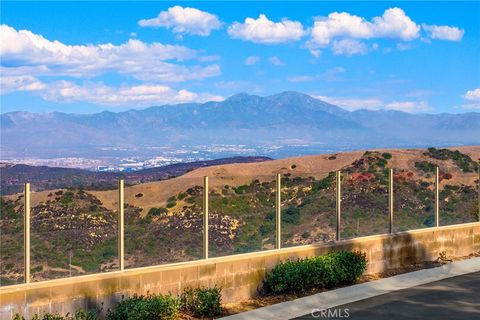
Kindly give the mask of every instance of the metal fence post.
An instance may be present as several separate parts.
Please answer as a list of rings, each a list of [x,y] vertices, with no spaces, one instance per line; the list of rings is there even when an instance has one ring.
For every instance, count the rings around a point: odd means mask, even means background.
[[[436,227],[439,227],[439,167],[437,166],[435,170],[435,223]]]
[[[476,163],[478,164],[477,169],[478,177],[477,175],[478,181],[477,185],[478,191],[478,220],[480,223],[480,158],[479,161]]]
[[[203,257],[204,259],[208,259],[209,253],[209,232],[208,210],[209,212],[208,205],[208,194],[209,190],[208,183],[208,176],[204,176],[203,200]]]
[[[30,281],[30,183],[25,183],[24,188],[24,282],[28,284]]]
[[[389,171],[389,219],[390,233],[393,233],[393,218],[394,210],[393,201],[394,197],[393,190],[393,168],[390,168]]]
[[[281,247],[281,174],[277,172],[276,183],[276,220],[275,218],[276,224],[276,249],[280,249]]]
[[[340,231],[341,223],[341,172],[339,169],[336,173],[336,218],[337,222],[336,229],[336,239],[337,241],[341,239]]]
[[[124,269],[124,180],[120,178],[118,189],[119,189],[118,200],[118,250],[119,268],[122,272]]]

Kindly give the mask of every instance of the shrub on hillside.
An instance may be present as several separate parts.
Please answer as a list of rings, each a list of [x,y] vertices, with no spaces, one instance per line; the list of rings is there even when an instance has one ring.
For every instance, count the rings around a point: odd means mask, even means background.
[[[304,292],[312,288],[329,288],[341,285],[347,285],[355,283],[365,270],[367,265],[367,261],[365,253],[340,251],[341,252],[331,252],[325,255],[305,259],[296,261],[285,261],[276,266],[267,273],[264,285],[266,292],[275,294],[295,292]]]

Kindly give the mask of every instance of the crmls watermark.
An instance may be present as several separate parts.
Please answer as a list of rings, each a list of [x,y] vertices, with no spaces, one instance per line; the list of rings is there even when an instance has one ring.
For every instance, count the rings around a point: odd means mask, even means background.
[[[310,312],[313,318],[336,319],[340,319],[349,318],[350,316],[349,309],[347,308],[331,308],[327,309],[314,309]]]

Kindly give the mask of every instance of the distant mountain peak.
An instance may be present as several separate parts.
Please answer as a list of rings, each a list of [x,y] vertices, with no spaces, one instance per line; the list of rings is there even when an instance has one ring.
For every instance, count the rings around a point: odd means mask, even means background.
[[[253,98],[261,98],[258,96],[249,94],[245,92],[242,92],[228,97],[225,101],[233,102],[242,101]]]

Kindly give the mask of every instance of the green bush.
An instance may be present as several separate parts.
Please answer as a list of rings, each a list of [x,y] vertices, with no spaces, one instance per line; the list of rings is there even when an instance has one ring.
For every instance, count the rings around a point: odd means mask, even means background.
[[[41,316],[38,314],[33,315],[32,320],[94,320],[98,319],[98,310],[91,310],[85,311],[81,310],[77,310],[74,314],[67,313],[64,317],[56,313],[46,313]],[[22,315],[16,314],[12,320],[26,320]]]
[[[336,175],[335,172],[330,172],[326,177],[319,181],[314,183],[312,187],[312,191],[317,191],[326,189],[331,188],[335,180]]]
[[[384,159],[388,160],[392,158],[392,154],[387,152],[386,152],[382,154],[382,156]]]
[[[166,207],[170,209],[171,208],[175,207],[177,203],[175,202],[177,201],[172,201],[174,202],[168,202],[166,206]]]
[[[436,165],[432,163],[425,161],[421,161],[419,162],[415,162],[415,167],[422,171],[426,173],[434,173],[436,169]]]
[[[180,300],[177,298],[170,295],[135,295],[132,297],[124,299],[116,305],[115,312],[108,311],[106,319],[109,320],[147,320],[170,319],[177,319],[180,307]]]
[[[285,261],[275,267],[267,273],[264,285],[266,292],[274,294],[296,292],[304,292],[314,287],[321,288],[329,288],[341,285],[347,285],[355,283],[365,270],[367,265],[367,260],[365,254],[361,252],[351,252],[341,251],[339,252],[331,252],[325,255],[305,259],[296,261]]]
[[[148,215],[153,217],[154,216],[160,216],[165,214],[169,212],[168,211],[167,209],[163,207],[157,208],[154,207],[149,210]]]
[[[241,185],[234,189],[235,193],[238,194],[243,194],[247,193],[249,186],[247,185]]]
[[[388,162],[387,161],[386,159],[380,158],[379,160],[378,158],[377,164],[378,166],[383,168],[384,167],[386,166]]]
[[[298,224],[300,220],[300,209],[292,205],[286,209],[284,214],[282,214],[282,222],[288,223],[291,224]]]
[[[181,306],[182,310],[191,313],[196,316],[212,318],[220,314],[221,312],[221,288],[216,287],[212,288],[198,288],[194,289],[190,288],[185,289],[180,298]]]

